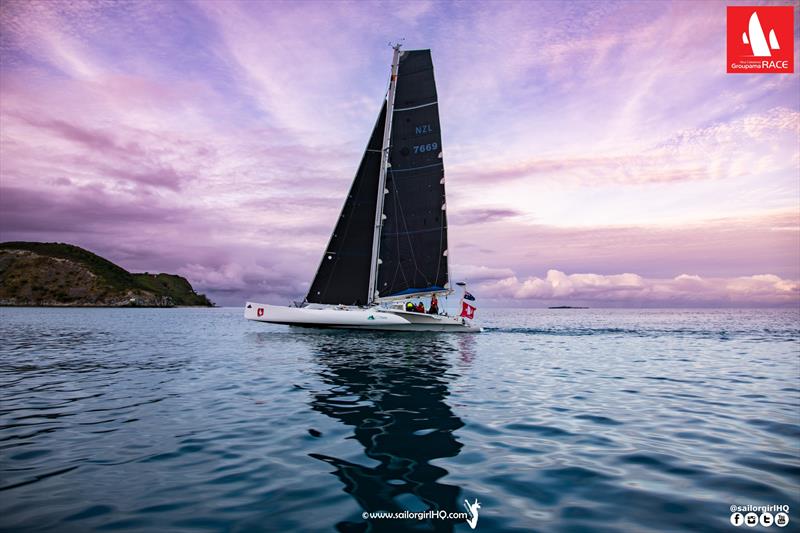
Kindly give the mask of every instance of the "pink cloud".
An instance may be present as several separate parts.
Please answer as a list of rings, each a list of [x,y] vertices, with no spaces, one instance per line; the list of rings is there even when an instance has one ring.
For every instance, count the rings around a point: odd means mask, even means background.
[[[457,263],[451,267],[451,271],[457,280],[467,280],[478,283],[490,281],[506,279],[514,277],[514,272],[509,268],[502,268],[488,267],[484,265],[476,265]]]
[[[520,211],[507,208],[476,208],[457,211],[449,220],[449,224],[458,224],[462,225],[477,224],[481,224],[506,220],[522,215]]]
[[[481,284],[518,279],[517,291],[547,291],[547,271],[597,273],[563,282],[581,294],[629,295],[638,303],[648,291],[656,297],[700,283],[706,293],[754,299],[800,277],[798,156],[798,76],[735,78],[724,74],[724,5],[673,3],[604,3],[582,4],[507,2],[503,6],[418,2],[394,13],[375,3],[140,2],[119,4],[11,1],[0,12],[0,233],[3,239],[60,240],[83,245],[133,270],[184,272],[201,290],[218,291],[221,303],[238,304],[249,296],[284,301],[303,296],[355,172],[386,85],[388,53],[384,28],[409,36],[408,48],[433,48],[443,125],[453,274]],[[637,272],[644,287],[626,285],[618,272]],[[750,276],[765,271],[780,280]],[[720,295],[723,302],[745,301]]]
[[[677,272],[694,272],[705,277],[727,277],[769,271],[791,279],[800,278],[800,233],[797,229],[797,213],[792,211],[781,211],[770,214],[707,220],[699,222],[667,225],[573,226],[553,226],[523,219],[471,225],[450,225],[450,246],[455,250],[453,258],[466,258],[465,263],[497,268],[510,268],[523,276],[554,269],[573,272],[587,270],[605,274],[629,270],[641,272],[650,277],[672,277]]]
[[[595,187],[607,184],[634,185],[729,178],[745,174],[762,174],[777,170],[790,170],[796,167],[797,161],[780,155],[774,148],[780,144],[794,144],[800,134],[800,112],[785,108],[773,108],[764,113],[747,115],[732,121],[718,122],[706,127],[680,130],[650,146],[642,147],[634,145],[618,147],[630,152],[622,155],[585,155],[585,148],[573,155],[518,159],[508,162],[478,160],[465,164],[451,166],[448,174],[455,179],[483,183],[530,179],[551,179],[562,185],[576,185]]]
[[[587,274],[569,274],[556,270],[549,270],[545,278],[531,277],[520,280],[515,276],[480,284],[477,289],[492,301],[501,302],[505,299],[529,301],[599,303],[603,305],[616,304],[653,306],[702,305],[796,305],[800,296],[800,282],[784,279],[771,274],[729,278],[703,278],[699,276],[682,274],[671,279],[646,279],[636,274],[628,273],[611,275]]]
[[[242,261],[234,263],[225,263],[215,267],[197,264],[189,264],[179,269],[178,273],[192,280],[195,286],[203,290],[212,290],[215,294],[228,293],[243,298],[258,298],[270,300],[279,299],[284,302],[288,299],[302,295],[307,291],[309,283],[297,279],[288,264],[281,267],[274,265],[268,267],[254,262],[249,263]]]

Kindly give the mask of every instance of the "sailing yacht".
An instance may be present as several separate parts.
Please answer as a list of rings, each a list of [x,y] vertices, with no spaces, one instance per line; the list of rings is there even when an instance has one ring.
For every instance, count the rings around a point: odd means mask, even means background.
[[[400,50],[400,44],[394,46],[388,90],[354,179],[309,291],[302,303],[289,307],[246,302],[245,319],[298,326],[400,331],[436,331],[477,332],[482,329],[473,320],[474,307],[462,301],[462,315],[428,314],[405,309],[403,300],[451,293],[448,259],[444,168],[437,95],[430,50]]]

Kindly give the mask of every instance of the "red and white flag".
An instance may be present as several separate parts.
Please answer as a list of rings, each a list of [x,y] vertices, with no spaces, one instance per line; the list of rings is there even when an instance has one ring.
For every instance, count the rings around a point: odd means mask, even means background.
[[[472,319],[474,318],[474,314],[477,308],[473,306],[462,300],[462,310],[460,316],[465,318]]]

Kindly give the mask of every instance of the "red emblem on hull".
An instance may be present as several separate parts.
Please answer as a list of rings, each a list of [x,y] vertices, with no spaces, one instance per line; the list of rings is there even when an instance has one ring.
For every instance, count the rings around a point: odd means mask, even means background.
[[[264,309],[262,308],[258,308],[257,312],[257,316],[260,317],[262,317],[264,314]]]

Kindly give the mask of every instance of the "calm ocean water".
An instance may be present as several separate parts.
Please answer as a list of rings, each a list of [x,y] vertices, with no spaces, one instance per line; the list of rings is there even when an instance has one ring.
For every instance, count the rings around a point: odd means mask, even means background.
[[[527,310],[480,310],[487,332],[477,335],[313,331],[245,322],[240,309],[5,309],[0,309],[0,529],[11,531],[145,530],[150,531],[472,531],[463,520],[363,520],[363,511],[464,511],[464,499],[481,503],[476,531],[732,531],[730,505],[790,505],[790,531],[800,525],[800,316],[797,311]]]

